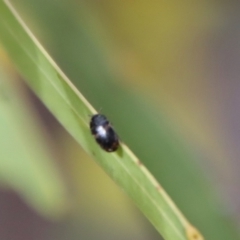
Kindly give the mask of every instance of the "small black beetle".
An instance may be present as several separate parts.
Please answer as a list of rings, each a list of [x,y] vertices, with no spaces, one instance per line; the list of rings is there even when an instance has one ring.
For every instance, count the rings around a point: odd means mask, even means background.
[[[90,126],[91,132],[94,136],[96,140],[96,141],[105,151],[109,152],[113,152],[117,150],[119,146],[119,139],[113,128],[105,116],[100,114],[96,114],[94,115],[93,115],[90,122]]]

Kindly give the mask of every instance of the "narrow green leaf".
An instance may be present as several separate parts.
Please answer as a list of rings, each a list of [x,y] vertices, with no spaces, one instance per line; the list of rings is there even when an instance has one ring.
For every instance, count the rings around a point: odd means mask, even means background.
[[[120,149],[115,153],[105,153],[95,142],[89,131],[89,115],[96,113],[91,106],[72,84],[56,65],[26,26],[20,18],[18,14],[7,0],[0,2],[0,39],[8,52],[19,71],[25,78],[27,82],[49,109],[61,123],[82,146],[88,153],[94,156],[97,162],[111,177],[133,200],[136,204],[148,218],[165,239],[172,240],[178,240],[193,239],[198,240],[202,239],[201,235],[188,222],[158,183],[148,171],[126,146],[122,143]]]

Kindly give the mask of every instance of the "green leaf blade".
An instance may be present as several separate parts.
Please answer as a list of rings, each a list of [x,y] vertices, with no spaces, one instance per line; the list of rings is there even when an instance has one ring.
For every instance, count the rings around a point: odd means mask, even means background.
[[[67,130],[82,146],[87,152],[94,156],[97,162],[124,191],[129,195],[162,235],[167,240],[178,240],[192,239],[199,240],[203,239],[199,233],[191,226],[164,191],[158,183],[140,162],[123,143],[117,152],[109,154],[103,151],[96,143],[90,133],[89,126],[90,115],[95,113],[94,109],[76,89],[56,65],[25,25],[22,21],[17,13],[7,0],[0,2],[0,39],[8,52],[19,71],[25,78],[28,83],[35,92],[48,108]]]

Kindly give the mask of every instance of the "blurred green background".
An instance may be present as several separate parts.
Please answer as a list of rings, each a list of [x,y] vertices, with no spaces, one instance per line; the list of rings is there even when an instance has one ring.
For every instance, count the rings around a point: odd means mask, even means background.
[[[219,240],[240,239],[239,223],[240,201],[239,183],[240,179],[239,145],[240,141],[239,129],[240,83],[239,79],[240,39],[239,14],[237,10],[240,4],[236,1],[206,1],[194,2],[189,0],[179,1],[120,1],[100,0],[96,1],[52,0],[11,1],[21,15],[23,19],[60,67],[95,108],[108,116],[123,141],[128,145],[160,182],[190,222],[198,228],[207,239]],[[0,239],[8,240],[99,239],[162,239],[159,235],[128,198],[84,152],[81,148],[57,122],[25,84],[12,65],[5,51],[0,48],[0,67],[0,119],[1,129],[0,178],[1,182],[0,205]],[[7,108],[3,103],[11,99],[11,107]]]

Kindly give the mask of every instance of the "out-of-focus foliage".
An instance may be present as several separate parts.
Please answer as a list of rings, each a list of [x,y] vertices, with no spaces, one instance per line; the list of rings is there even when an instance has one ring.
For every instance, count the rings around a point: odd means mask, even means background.
[[[3,184],[12,188],[16,191],[32,205],[37,209],[41,210],[43,214],[57,217],[66,211],[67,197],[63,180],[62,180],[50,153],[47,145],[44,141],[40,133],[41,126],[38,122],[35,112],[31,109],[32,107],[28,100],[24,95],[24,91],[20,86],[19,81],[13,80],[15,76],[10,73],[10,69],[7,64],[4,54],[1,54],[0,83],[0,144],[1,148],[0,155],[0,178]]]

